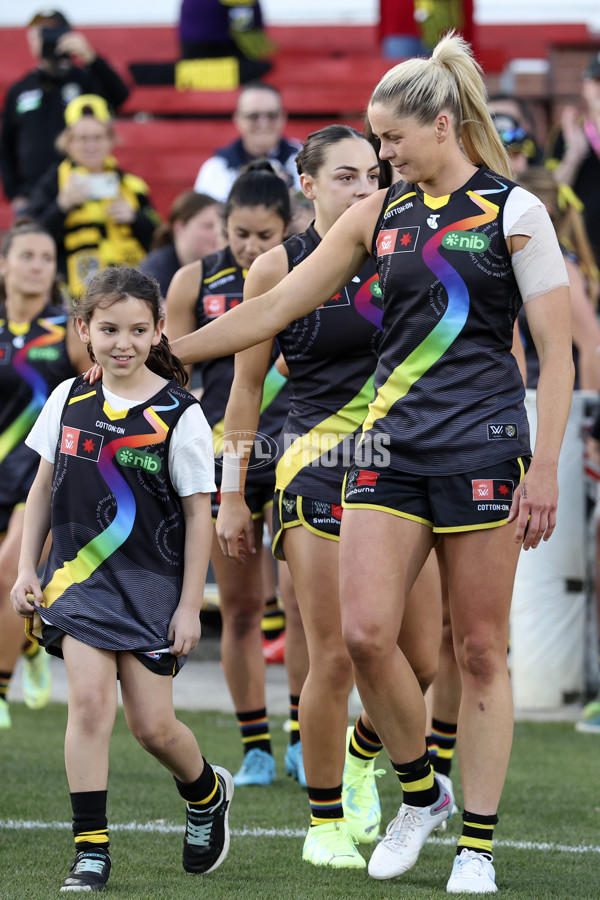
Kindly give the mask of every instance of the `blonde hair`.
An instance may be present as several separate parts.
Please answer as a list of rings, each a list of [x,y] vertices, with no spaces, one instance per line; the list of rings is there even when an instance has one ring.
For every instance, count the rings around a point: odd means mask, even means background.
[[[487,108],[487,92],[482,77],[483,71],[473,56],[469,43],[451,30],[438,42],[430,58],[413,58],[400,63],[386,73],[375,87],[369,105],[376,103],[392,107],[398,119],[412,117],[421,124],[429,124],[445,109],[452,118],[456,136],[469,160],[476,165],[483,164],[504,177],[513,177],[509,157],[499,137]]]

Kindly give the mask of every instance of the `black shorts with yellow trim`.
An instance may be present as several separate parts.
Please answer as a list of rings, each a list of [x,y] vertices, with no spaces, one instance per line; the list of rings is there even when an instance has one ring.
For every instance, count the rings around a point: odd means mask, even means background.
[[[351,466],[347,473],[343,491],[343,508],[369,508],[383,511],[424,524],[437,533],[457,532],[498,527],[506,523],[515,490],[527,471],[531,461],[530,457],[520,457],[463,473],[444,476],[418,475],[387,468]]]
[[[113,651],[117,652],[130,652],[148,669],[158,675],[175,677],[187,659],[187,656],[178,658],[167,652],[146,652],[145,651]],[[62,640],[66,633],[63,629],[46,622],[42,622],[40,643],[50,655],[63,658],[62,647]]]
[[[274,501],[273,494],[273,485],[252,485],[246,484],[244,495],[245,501],[249,509],[254,520],[265,518],[265,512],[272,506]],[[213,520],[216,520],[219,511],[221,498],[220,486],[216,493],[211,494],[211,509]]]
[[[272,552],[276,559],[285,560],[282,545],[283,534],[286,529],[297,526],[302,526],[318,536],[330,540],[339,541],[340,527],[343,509],[342,505],[289,493],[286,491],[276,490],[274,496]]]

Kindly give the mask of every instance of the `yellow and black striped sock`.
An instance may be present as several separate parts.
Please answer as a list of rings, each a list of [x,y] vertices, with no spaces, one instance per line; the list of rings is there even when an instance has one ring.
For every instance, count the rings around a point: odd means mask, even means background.
[[[75,844],[77,852],[84,850],[101,850],[108,851],[109,841],[106,812],[107,800],[107,791],[71,792],[70,796],[73,814],[73,831]]]
[[[366,728],[360,715],[356,721],[349,743],[349,754],[366,762],[376,758],[383,748],[383,746],[378,735],[374,732]]]
[[[271,597],[266,603],[261,623],[261,628],[263,635],[266,640],[272,640],[279,636],[283,631],[285,627],[285,615],[277,597]]]
[[[289,716],[290,729],[289,742],[293,745],[300,741],[300,737],[298,717],[299,696],[294,695],[290,695]]]
[[[431,762],[434,769],[437,773],[449,776],[454,754],[457,736],[457,724],[443,722],[434,718],[432,721],[430,738],[431,742],[430,748]]]
[[[174,775],[174,780],[181,796],[190,806],[207,807],[216,801],[219,784],[216,774],[210,765],[203,756],[204,766],[202,773],[194,782],[187,783],[179,781]]]
[[[404,803],[411,806],[424,807],[432,805],[438,799],[439,789],[434,778],[434,773],[430,763],[428,751],[426,750],[422,757],[409,763],[403,764],[391,763],[401,783],[404,794]]]
[[[37,656],[41,652],[42,648],[40,644],[37,643],[37,641],[32,641],[28,639],[22,648],[21,652],[23,656],[30,660]]]
[[[7,700],[7,694],[9,689],[12,676],[13,672],[0,671],[0,699]]]
[[[498,818],[497,814],[485,816],[468,812],[466,809],[463,813],[463,826],[461,836],[458,843],[457,850],[457,855],[465,848],[479,853],[492,855],[492,846],[494,827],[498,822]]]
[[[311,826],[319,825],[329,823],[333,821],[340,821],[344,819],[342,800],[342,784],[334,788],[326,789],[325,788],[319,789],[308,786],[307,790],[311,809]]]
[[[272,753],[271,746],[271,737],[269,727],[269,721],[265,707],[257,710],[246,712],[236,712],[239,727],[245,754],[254,749],[260,749],[268,753]]]

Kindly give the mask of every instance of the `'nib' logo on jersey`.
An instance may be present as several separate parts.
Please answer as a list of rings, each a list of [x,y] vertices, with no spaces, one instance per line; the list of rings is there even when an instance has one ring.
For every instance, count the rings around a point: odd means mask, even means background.
[[[161,458],[155,454],[128,447],[120,447],[115,454],[116,461],[122,466],[132,468],[143,469],[153,474],[159,473],[161,466]]]

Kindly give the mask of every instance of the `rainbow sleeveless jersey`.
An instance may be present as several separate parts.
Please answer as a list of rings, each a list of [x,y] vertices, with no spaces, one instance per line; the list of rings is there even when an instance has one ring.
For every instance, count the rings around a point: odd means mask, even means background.
[[[289,407],[289,387],[286,378],[278,372],[274,364],[279,352],[274,351],[269,370],[265,379],[256,446],[260,447],[260,455],[252,453],[247,476],[247,483],[260,485],[274,483],[275,456],[273,449]],[[243,286],[248,269],[240,267],[235,260],[229,246],[202,259],[203,278],[196,306],[196,320],[198,329],[243,302]],[[234,375],[234,355],[201,362],[203,389],[201,404],[207,420],[212,430],[216,464],[215,471],[217,486],[220,482],[221,470],[219,458],[222,454],[225,412]]]
[[[65,337],[69,316],[64,308],[48,304],[35,320],[23,324],[8,322],[5,302],[0,307],[0,388],[1,392],[0,413],[0,505],[13,505],[25,500],[38,468],[39,456],[23,442],[50,394],[57,384],[75,375],[67,353]]]
[[[52,545],[42,583],[45,600],[44,620],[87,644],[110,650],[156,651],[167,646],[167,628],[179,602],[182,584],[185,528],[181,502],[172,485],[168,468],[168,450],[171,433],[183,412],[198,401],[173,380],[147,402],[121,412],[114,412],[105,401],[100,382],[92,387],[79,376],[74,382],[64,407],[54,463],[52,518]]]
[[[530,453],[528,422],[524,406],[524,386],[512,351],[513,325],[522,304],[503,230],[503,209],[516,184],[481,167],[464,186],[447,197],[431,198],[413,184],[399,183],[388,189],[372,242],[384,300],[384,328],[375,380],[376,395],[364,424],[363,440],[368,443],[377,437],[388,442],[391,467],[417,474],[454,474]]]
[[[277,337],[289,369],[292,393],[290,410],[279,442],[280,450],[276,473],[276,489],[333,503],[341,503],[341,488],[345,471],[352,461],[357,437],[374,393],[373,383],[378,344],[381,335],[382,303],[377,274],[370,260],[351,282],[321,307],[289,324]],[[315,250],[321,239],[311,224],[306,232],[293,236],[284,243],[290,271]]]

